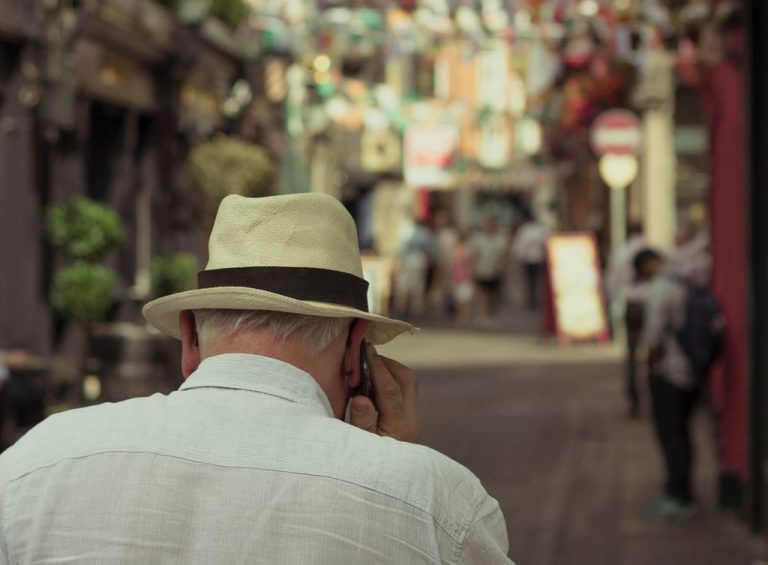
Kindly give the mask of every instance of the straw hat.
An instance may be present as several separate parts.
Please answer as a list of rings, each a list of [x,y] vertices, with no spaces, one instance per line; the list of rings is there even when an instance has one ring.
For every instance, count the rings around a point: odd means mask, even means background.
[[[323,317],[349,317],[366,319],[372,322],[365,339],[374,344],[386,343],[403,332],[416,329],[408,323],[368,313],[367,294],[368,282],[364,280],[354,221],[340,202],[331,196],[322,194],[294,194],[253,199],[231,194],[221,201],[209,242],[209,261],[205,270],[198,273],[198,289],[174,294],[154,300],[144,307],[143,313],[149,323],[163,333],[180,339],[179,314],[182,310],[211,309],[267,310]]]

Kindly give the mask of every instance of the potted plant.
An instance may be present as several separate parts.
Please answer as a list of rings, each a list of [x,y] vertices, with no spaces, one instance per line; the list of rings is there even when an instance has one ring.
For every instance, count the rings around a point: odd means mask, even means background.
[[[61,257],[64,266],[55,273],[51,290],[51,302],[62,321],[75,323],[80,329],[82,346],[79,363],[80,375],[78,397],[82,402],[83,388],[82,376],[86,373],[86,364],[90,354],[94,324],[103,321],[116,302],[115,291],[118,278],[115,272],[102,264],[107,254],[123,242],[123,224],[117,213],[101,203],[83,197],[51,206],[47,215],[50,241]]]
[[[117,213],[101,203],[82,197],[65,203],[54,205],[48,210],[48,223],[51,242],[68,262],[82,261],[92,263],[98,263],[112,250],[122,243],[123,229],[121,220]]]
[[[198,270],[198,260],[194,254],[187,252],[179,252],[171,254],[154,257],[151,264],[152,296],[159,297],[195,288],[196,278]]]
[[[220,135],[193,148],[189,157],[189,167],[196,186],[199,191],[205,215],[210,219],[214,217],[220,201],[229,194],[238,194],[250,197],[264,196],[274,194],[276,173],[275,167],[264,149],[229,136]]]
[[[229,32],[234,32],[247,19],[249,12],[249,6],[242,0],[157,0],[160,4],[165,6],[181,16],[181,20],[189,22],[198,22],[208,17],[214,18],[223,24]]]

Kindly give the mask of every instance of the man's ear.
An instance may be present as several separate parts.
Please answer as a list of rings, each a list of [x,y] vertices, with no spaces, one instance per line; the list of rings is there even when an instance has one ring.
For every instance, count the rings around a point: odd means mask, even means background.
[[[370,325],[370,320],[356,319],[351,326],[344,355],[344,373],[347,387],[354,388],[360,384],[360,365],[361,361],[360,356],[360,350],[367,331]]]
[[[197,369],[201,361],[201,356],[194,315],[192,311],[187,310],[180,312],[179,319],[179,324],[181,335],[182,352],[181,357],[181,365],[183,377],[186,379]]]

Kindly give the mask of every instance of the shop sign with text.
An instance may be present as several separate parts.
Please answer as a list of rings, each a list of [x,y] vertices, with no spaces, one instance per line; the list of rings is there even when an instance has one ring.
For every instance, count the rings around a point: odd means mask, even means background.
[[[415,187],[449,188],[453,185],[455,178],[454,168],[456,163],[459,143],[459,131],[455,124],[434,124],[424,125],[416,124],[408,128],[405,133],[404,148],[404,169],[405,179],[408,184]]]

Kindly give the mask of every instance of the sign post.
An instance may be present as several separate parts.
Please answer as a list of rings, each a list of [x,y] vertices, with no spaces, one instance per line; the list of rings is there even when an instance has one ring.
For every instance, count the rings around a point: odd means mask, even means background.
[[[642,132],[640,120],[631,111],[620,109],[612,109],[604,112],[595,119],[592,125],[590,135],[590,142],[593,150],[598,157],[606,154],[629,155],[637,155],[640,151],[642,144]]]
[[[611,204],[611,243],[614,251],[624,244],[626,237],[626,188],[633,182],[637,175],[639,166],[637,158],[632,155],[605,154],[599,159],[599,170],[601,177],[611,190],[610,194]]]
[[[642,146],[642,132],[640,120],[630,111],[619,109],[613,109],[600,114],[595,120],[592,126],[590,139],[593,150],[599,159],[599,171],[602,179],[610,189],[611,219],[611,241],[612,257],[617,257],[617,251],[625,244],[627,219],[626,215],[627,189],[637,177],[639,166],[637,156]],[[622,320],[624,307],[620,297],[614,296],[611,299],[611,309],[615,328],[623,328]]]
[[[613,109],[600,114],[595,120],[592,126],[590,140],[593,150],[600,160],[599,169],[602,179],[611,189],[611,246],[614,251],[624,244],[626,236],[626,188],[637,178],[638,164],[636,156],[640,150],[642,142],[642,132],[640,120],[631,112],[621,109]]]

